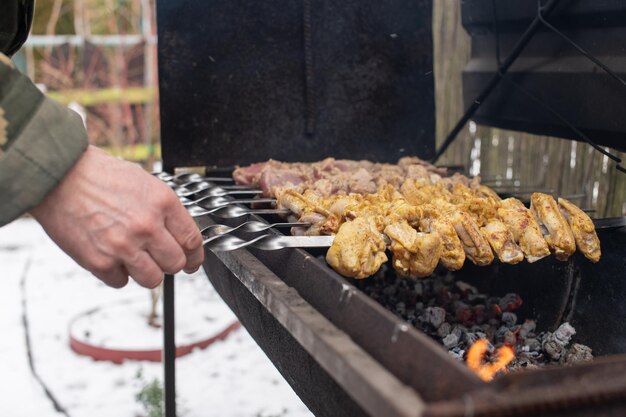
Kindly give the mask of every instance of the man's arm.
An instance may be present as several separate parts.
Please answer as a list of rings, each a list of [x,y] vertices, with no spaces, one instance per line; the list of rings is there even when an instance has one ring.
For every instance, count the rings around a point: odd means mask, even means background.
[[[0,227],[13,220],[39,203],[49,191],[53,189],[84,152],[88,144],[86,133],[78,115],[43,95],[29,79],[14,68],[10,60],[0,53]]]
[[[164,273],[175,273],[183,269],[189,272],[196,270],[203,261],[202,239],[197,227],[172,190],[164,184],[135,165],[109,156],[88,144],[85,131],[79,116],[42,95],[28,79],[13,68],[8,58],[0,54],[0,153],[0,225],[6,224],[28,210],[58,245],[76,261],[110,286],[120,287],[126,284],[129,275],[144,287],[155,287],[161,282]]]

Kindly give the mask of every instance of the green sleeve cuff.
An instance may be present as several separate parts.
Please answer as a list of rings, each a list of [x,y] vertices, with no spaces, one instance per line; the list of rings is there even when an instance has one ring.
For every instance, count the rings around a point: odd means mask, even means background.
[[[60,181],[81,156],[88,145],[88,139],[80,116],[49,98],[45,98],[8,149],[0,158],[0,226],[5,225],[37,205]]]

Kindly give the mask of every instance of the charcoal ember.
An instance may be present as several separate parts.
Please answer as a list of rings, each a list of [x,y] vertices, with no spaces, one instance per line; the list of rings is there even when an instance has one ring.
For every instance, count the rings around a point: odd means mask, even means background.
[[[452,347],[457,346],[459,342],[460,336],[454,333],[450,333],[441,340],[443,344],[447,349],[451,349]]]
[[[435,294],[440,294],[445,287],[445,286],[443,282],[439,280],[436,280],[432,282],[432,292]]]
[[[490,311],[490,317],[493,318],[497,318],[501,317],[502,313],[503,312],[501,307],[496,303],[492,303],[494,304],[490,304],[489,313]]]
[[[383,294],[388,296],[392,296],[395,295],[397,290],[395,286],[388,286],[383,289]]]
[[[470,307],[469,305],[462,301],[458,300],[453,302],[452,307],[456,313],[457,310],[462,310],[469,309]]]
[[[506,311],[502,313],[501,319],[504,325],[508,326],[509,327],[514,327],[517,322],[517,315],[514,313]]]
[[[469,295],[472,294],[477,294],[478,290],[473,286],[463,281],[456,281],[455,286],[459,289],[461,293]]]
[[[513,331],[509,330],[504,334],[503,343],[505,345],[513,347],[517,345],[517,337],[515,333]]]
[[[501,342],[504,338],[505,334],[510,331],[508,327],[503,325],[496,330],[496,331],[494,335],[494,340],[495,338],[496,342]]]
[[[514,293],[509,293],[500,299],[498,304],[502,311],[513,311],[518,309],[522,304],[522,300],[520,296]]]
[[[425,321],[429,322],[436,330],[444,323],[446,316],[446,312],[443,308],[439,307],[428,307],[425,311],[423,316],[425,317]]]
[[[472,308],[472,312],[473,318],[475,324],[483,324],[487,319],[487,314],[486,314],[484,305],[477,305]]]
[[[564,356],[564,363],[569,364],[573,364],[583,362],[591,361],[593,358],[592,349],[585,345],[574,343],[572,345]]]
[[[536,325],[535,321],[531,320],[525,320],[525,321],[521,326],[519,331],[519,335],[524,339],[526,338],[535,331],[536,327]]]
[[[449,323],[445,322],[444,321],[437,329],[437,334],[440,338],[444,338],[449,335],[452,329],[452,327]]]
[[[464,339],[465,343],[469,346],[473,345],[477,340],[481,339],[481,338],[478,333],[470,332],[468,332],[464,334]]]
[[[404,302],[398,302],[395,307],[395,310],[399,315],[404,316],[406,312],[406,306]]]
[[[485,304],[485,305],[490,306],[494,304],[498,304],[500,300],[498,297],[487,297]]]
[[[464,361],[464,357],[465,351],[458,347],[451,348],[448,352],[451,356],[460,361]]]
[[[487,300],[487,296],[484,294],[477,293],[479,294],[470,294],[467,296],[467,300],[470,304],[474,305],[479,304],[483,304],[483,308],[486,300]]]
[[[462,335],[468,331],[469,330],[465,327],[461,325],[457,325],[453,326],[451,333],[452,334],[456,335],[459,340],[461,339]]]
[[[570,341],[573,335],[577,334],[575,330],[567,321],[561,325],[559,327],[552,335],[554,341],[562,346],[566,346]]]
[[[455,282],[452,274],[439,269],[431,277],[417,281],[408,280],[398,277],[390,267],[383,273],[379,273],[367,280],[359,280],[355,285],[404,320],[444,345],[453,357],[463,361],[467,350],[477,339],[486,339],[493,353],[493,346],[509,345],[515,349],[517,357],[506,367],[510,369],[521,368],[533,368],[556,363],[567,364],[585,360],[589,360],[593,357],[590,349],[583,345],[569,344],[576,331],[566,322],[554,332],[539,332],[532,318],[518,324],[517,310],[522,304],[521,297],[512,293],[499,297],[481,293],[474,287],[464,282]]]
[[[422,282],[417,281],[414,285],[414,291],[417,296],[422,296],[424,291],[424,287],[422,283]]]
[[[542,349],[548,356],[551,360],[555,361],[559,361],[561,357],[565,352],[565,348],[561,345],[552,339],[546,339],[543,344]]]
[[[540,341],[538,339],[534,338],[528,338],[524,340],[524,346],[528,347],[528,350],[532,352],[538,352],[542,349],[542,345]]]
[[[449,305],[450,303],[454,302],[455,298],[453,294],[450,294],[450,293],[447,288],[445,288],[440,291],[436,301],[438,304],[444,307]]]
[[[474,316],[472,309],[466,308],[464,309],[457,309],[456,311],[455,318],[457,322],[462,324],[465,325],[470,325],[475,323]]]

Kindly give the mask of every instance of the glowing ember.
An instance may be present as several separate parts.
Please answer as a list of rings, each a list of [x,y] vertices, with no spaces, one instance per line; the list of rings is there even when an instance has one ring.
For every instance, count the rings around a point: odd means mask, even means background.
[[[484,339],[479,339],[469,349],[466,360],[469,368],[485,381],[491,381],[494,377],[496,373],[506,368],[507,364],[511,362],[516,357],[513,349],[507,346],[502,346],[496,350],[495,361],[491,362],[485,362],[488,348],[488,342]]]

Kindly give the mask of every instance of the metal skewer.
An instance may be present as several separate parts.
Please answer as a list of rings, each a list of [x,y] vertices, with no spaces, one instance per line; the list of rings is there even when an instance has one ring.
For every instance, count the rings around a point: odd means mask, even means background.
[[[229,195],[258,195],[263,193],[263,190],[253,189],[228,189],[221,187],[203,187],[197,190],[192,190],[185,188],[180,188],[175,191],[179,197],[187,197],[194,194],[198,194],[198,197],[207,196],[221,197]]]
[[[153,172],[152,175],[164,181],[184,181],[186,185],[203,181],[212,182],[233,182],[234,180],[230,177],[204,177],[199,174],[195,173],[185,173],[177,174],[173,175],[166,172]]]
[[[214,208],[234,204],[240,203],[244,204],[261,203],[275,203],[277,199],[269,198],[239,199],[228,199],[224,197],[209,196],[205,196],[194,200],[184,197],[180,197],[180,200],[183,206],[189,206],[195,204],[202,203],[202,207],[207,208]]]
[[[187,187],[191,185],[205,183],[231,183],[234,181],[230,178],[222,177],[204,177],[198,176],[198,178],[195,178],[187,181],[180,184],[181,187]]]
[[[311,223],[295,222],[274,223],[270,224],[258,221],[248,221],[234,227],[218,224],[210,225],[200,230],[202,234],[206,232],[211,236],[213,236],[231,233],[237,231],[248,233],[260,232],[268,230],[272,228],[310,227]]]
[[[247,247],[251,247],[263,250],[277,250],[285,248],[296,247],[302,248],[309,247],[331,247],[335,236],[292,236],[262,235],[250,240],[245,240],[226,234],[222,234],[205,239],[203,243],[207,248],[215,252],[230,251]]]
[[[276,203],[276,200],[272,198],[250,198],[236,199],[224,197],[206,196],[198,198],[193,199],[186,197],[178,197],[183,206],[200,205],[205,208],[213,208],[228,205],[240,203],[244,204],[261,203]]]
[[[238,207],[229,205],[230,206],[222,206],[210,209],[206,209],[196,206],[192,206],[188,207],[189,214],[193,217],[199,217],[210,214],[223,218],[236,218],[251,214],[272,214],[287,215],[293,213],[287,209],[255,209]]]

